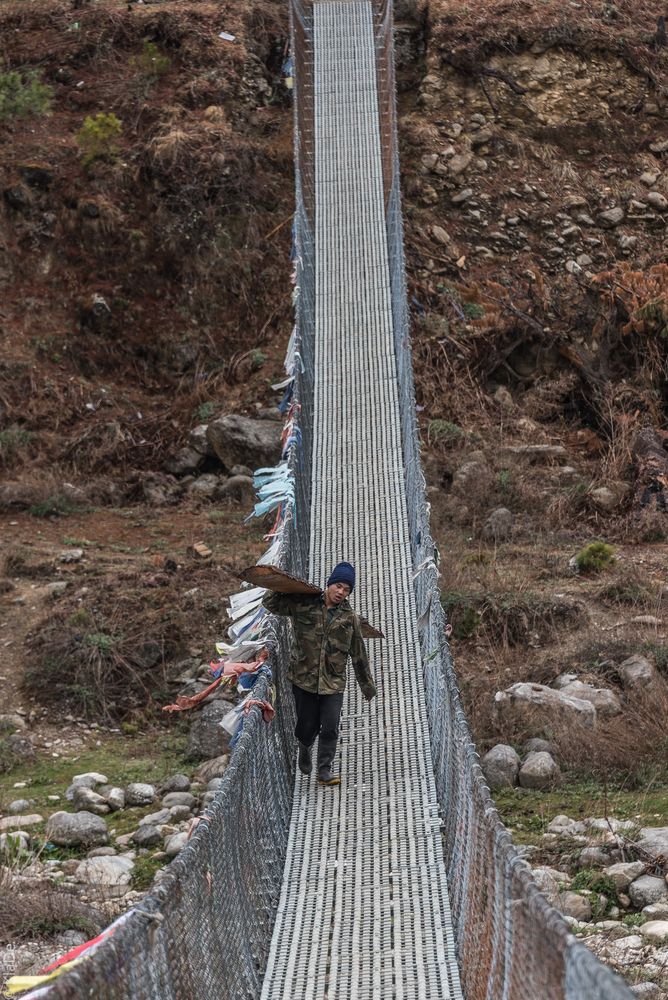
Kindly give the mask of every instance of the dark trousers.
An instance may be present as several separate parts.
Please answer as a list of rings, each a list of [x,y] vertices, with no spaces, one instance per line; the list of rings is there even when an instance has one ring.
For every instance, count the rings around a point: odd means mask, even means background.
[[[339,723],[343,700],[343,693],[320,695],[306,691],[293,684],[292,688],[296,707],[297,719],[295,734],[298,741],[309,748],[319,736],[318,757],[318,768],[331,766],[335,755],[339,733]]]

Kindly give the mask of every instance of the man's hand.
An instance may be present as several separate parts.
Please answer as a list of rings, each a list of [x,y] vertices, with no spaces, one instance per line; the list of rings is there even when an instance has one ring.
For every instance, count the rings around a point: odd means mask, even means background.
[[[363,694],[366,701],[371,701],[377,695],[377,691],[374,684],[374,686],[366,687],[363,690]]]

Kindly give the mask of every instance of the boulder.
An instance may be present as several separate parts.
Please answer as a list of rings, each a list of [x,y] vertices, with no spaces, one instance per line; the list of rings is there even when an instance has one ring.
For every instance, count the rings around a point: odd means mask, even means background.
[[[254,502],[255,496],[252,478],[244,475],[235,475],[226,480],[221,486],[220,491],[220,497],[249,505]]]
[[[105,821],[98,815],[87,812],[68,813],[61,811],[53,814],[48,820],[46,828],[46,839],[60,846],[100,846],[108,843],[109,835]]]
[[[4,734],[8,732],[22,731],[26,729],[26,722],[21,716],[15,713],[4,713],[0,715],[0,733]]]
[[[639,928],[641,936],[646,940],[653,942],[662,942],[668,940],[668,920],[651,920],[644,924]]]
[[[79,882],[100,886],[129,886],[134,863],[131,859],[123,856],[99,856],[89,858],[79,863],[75,873],[75,878]]]
[[[209,780],[207,784],[207,791],[215,793],[222,787],[223,781],[223,777],[216,777]]]
[[[499,744],[486,753],[481,761],[481,766],[490,790],[494,790],[505,787],[515,787],[518,782],[518,776],[520,764],[520,758],[514,749],[507,745]]]
[[[126,803],[126,798],[125,793],[122,788],[116,787],[112,787],[107,791],[105,791],[104,797],[109,806],[112,811],[120,810],[124,808]]]
[[[152,826],[163,825],[171,820],[170,810],[166,808],[163,808],[157,812],[148,815],[142,818],[139,822],[139,826]]]
[[[582,822],[574,820],[563,814],[554,817],[547,827],[547,832],[551,834],[571,836],[578,836],[583,834],[585,830],[585,826]]]
[[[191,818],[191,811],[187,806],[181,805],[177,805],[169,808],[168,812],[170,817],[169,822],[174,823],[182,822]]]
[[[30,840],[28,832],[20,830],[15,830],[10,832],[0,834],[0,856],[6,854],[13,858],[18,854],[28,853]]]
[[[668,211],[668,200],[662,193],[655,191],[650,191],[647,196],[647,202],[654,208],[662,213]]]
[[[639,848],[654,857],[661,857],[668,860],[668,827],[658,828],[641,828],[637,842]]]
[[[181,832],[175,834],[169,835],[165,842],[164,849],[168,857],[173,858],[186,846],[188,839],[188,832]]]
[[[654,686],[657,680],[657,672],[650,660],[640,654],[633,654],[621,663],[618,668],[618,672],[624,686],[629,689],[635,689],[650,688]]]
[[[190,780],[185,774],[177,773],[164,781],[159,788],[162,795],[173,792],[188,792],[190,788]]]
[[[197,775],[198,780],[206,784],[210,788],[213,780],[220,780],[221,782],[229,763],[229,754],[223,754],[205,762],[198,768]]]
[[[27,809],[29,809],[32,803],[28,800],[24,799],[18,799],[11,802],[6,810],[12,814],[25,813]]]
[[[499,458],[502,462],[506,462],[516,459],[521,459],[533,463],[544,462],[548,463],[553,461],[566,459],[568,454],[563,445],[538,444],[533,445],[511,445],[503,447],[499,453]]]
[[[647,875],[643,875],[631,882],[628,890],[628,894],[635,908],[640,909],[648,905],[661,902],[668,901],[668,887],[664,879],[656,876]]]
[[[541,738],[530,738],[525,744],[523,749],[525,753],[536,752],[546,752],[552,754],[554,757],[554,747],[550,742]]]
[[[175,476],[184,476],[196,472],[204,461],[204,455],[190,447],[183,447],[176,454],[168,458],[165,463],[165,470]]]
[[[519,771],[519,783],[521,787],[530,789],[543,790],[550,789],[561,782],[561,772],[557,764],[548,752],[531,752],[523,763]]]
[[[504,541],[511,537],[514,519],[511,511],[504,507],[501,507],[496,509],[490,514],[485,523],[482,530],[483,537],[489,541],[498,542]]]
[[[26,761],[34,759],[35,755],[35,749],[31,741],[27,736],[17,733],[13,733],[4,740],[8,753],[14,757]]]
[[[624,862],[612,865],[604,869],[603,874],[612,880],[618,893],[620,892],[625,893],[633,881],[641,876],[645,867],[641,861],[635,862]]]
[[[632,995],[637,998],[642,998],[642,1000],[661,1000],[662,993],[659,984],[652,982],[645,982],[630,986],[629,990]]]
[[[275,465],[281,455],[281,439],[282,427],[278,422],[257,420],[237,414],[230,414],[210,422],[207,429],[207,440],[225,468],[229,469],[238,464],[244,464],[254,468]]]
[[[578,681],[578,675],[574,673],[567,673],[560,674],[553,682],[553,687],[558,690],[562,690],[574,682]]]
[[[452,488],[454,493],[464,498],[468,495],[475,489],[484,489],[491,477],[491,473],[487,464],[483,461],[466,461],[454,472]]]
[[[666,902],[654,903],[643,907],[642,914],[649,920],[668,920],[668,901]]]
[[[168,809],[174,806],[184,806],[192,810],[197,804],[197,798],[188,792],[175,792],[169,793],[163,797],[162,802],[163,807]]]
[[[557,905],[558,900],[561,892],[569,887],[571,883],[571,878],[565,873],[547,866],[540,866],[534,869],[532,873],[535,881],[539,888],[547,897],[553,905]]]
[[[146,783],[130,783],[125,790],[126,806],[142,806],[149,805],[156,799],[156,793],[153,785]]]
[[[213,702],[204,706],[201,712],[192,725],[188,737],[188,756],[194,759],[210,759],[220,756],[228,746],[229,736],[220,724],[230,709],[229,703],[221,702]]]
[[[189,435],[188,442],[189,448],[203,457],[214,457],[215,454],[207,437],[207,433],[208,425],[201,424],[191,430]]]
[[[187,489],[189,494],[204,499],[212,499],[216,498],[220,495],[221,485],[221,481],[217,475],[209,473],[200,476],[188,485]]]
[[[612,860],[608,855],[603,847],[599,846],[587,846],[582,849],[579,854],[576,861],[576,865],[577,869],[592,868],[606,865]]]
[[[588,701],[594,706],[600,716],[609,717],[621,714],[622,706],[618,697],[612,690],[605,688],[597,688],[576,679],[560,688],[563,694]]]
[[[152,825],[145,825],[139,827],[132,835],[130,839],[136,846],[146,848],[154,846],[161,842],[162,836],[160,829]]]
[[[591,920],[592,914],[591,902],[587,897],[576,892],[567,891],[560,893],[558,901],[558,907],[562,914],[583,922],[587,922]]]
[[[604,228],[614,228],[620,224],[624,219],[625,215],[623,208],[619,207],[615,207],[602,212],[598,216],[599,224]]]
[[[106,814],[111,810],[105,798],[90,788],[78,784],[74,789],[72,801],[75,811],[87,811],[101,815]]]
[[[596,723],[596,710],[590,702],[567,695],[541,684],[519,682],[512,685],[504,691],[497,692],[494,699],[494,713],[502,724],[519,724],[525,726],[539,726],[549,732],[564,726],[580,725],[593,729]]]
[[[20,829],[24,827],[33,826],[43,822],[43,817],[39,814],[32,814],[28,815],[19,815],[7,817],[0,819],[0,832],[3,832]]]

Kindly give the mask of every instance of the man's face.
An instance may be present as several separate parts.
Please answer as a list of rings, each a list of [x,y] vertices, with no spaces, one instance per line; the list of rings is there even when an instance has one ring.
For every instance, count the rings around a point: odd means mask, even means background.
[[[341,582],[336,582],[326,588],[326,593],[330,603],[334,605],[338,605],[342,602],[349,596],[351,589],[349,585]]]

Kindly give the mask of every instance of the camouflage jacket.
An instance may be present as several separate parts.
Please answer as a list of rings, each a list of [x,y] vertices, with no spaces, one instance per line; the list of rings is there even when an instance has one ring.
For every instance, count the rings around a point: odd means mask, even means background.
[[[288,677],[293,684],[311,693],[328,694],[343,692],[346,685],[347,656],[351,657],[357,681],[365,697],[370,698],[376,694],[376,688],[370,673],[367,654],[361,633],[359,619],[345,600],[330,618],[322,595],[293,595],[267,592],[263,601],[264,607],[273,614],[290,617],[293,625],[293,642]]]

